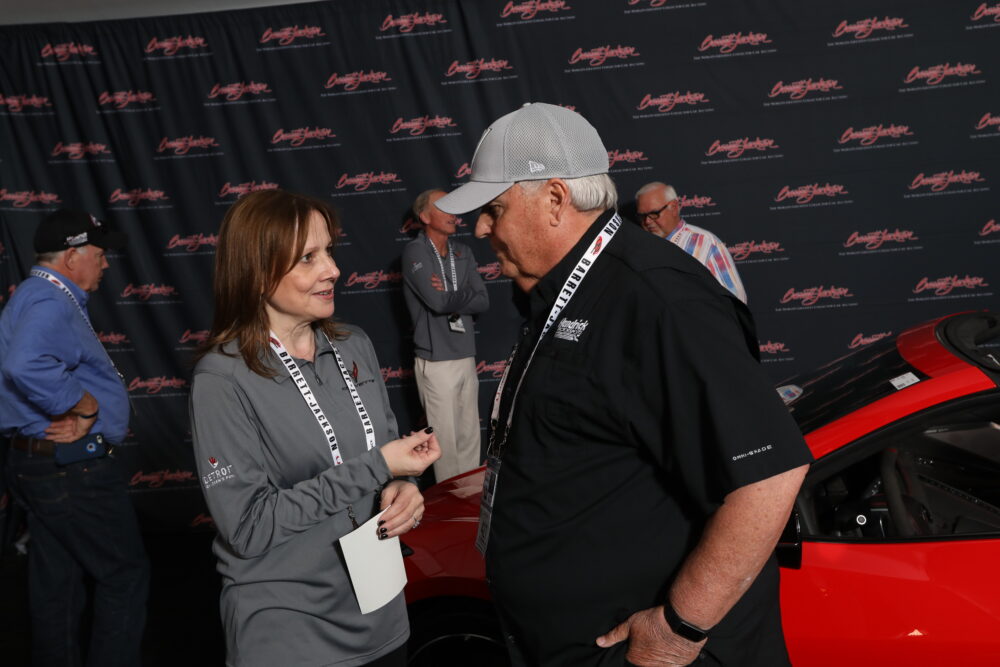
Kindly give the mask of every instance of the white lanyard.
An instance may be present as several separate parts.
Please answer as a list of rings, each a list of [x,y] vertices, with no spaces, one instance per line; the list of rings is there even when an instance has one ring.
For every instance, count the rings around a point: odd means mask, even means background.
[[[334,465],[339,465],[343,463],[335,432],[315,397],[299,367],[273,331],[269,331],[269,344],[282,362],[326,437]],[[343,378],[365,431],[367,449],[372,450],[376,445],[373,424],[338,350],[327,337],[339,366]],[[318,348],[316,352],[317,360],[319,352]]]
[[[446,243],[446,253],[450,261],[450,268],[454,291],[458,292],[458,284],[455,260],[455,256],[452,250],[449,239]],[[445,270],[443,261],[436,247],[433,243],[430,238],[424,235],[432,249],[433,255],[436,257],[440,267],[445,292],[448,292],[448,284],[445,275]]]
[[[80,314],[97,341],[100,347],[104,352],[109,363],[115,371],[122,383],[124,384],[124,378],[114,363],[93,327],[88,316],[72,292],[58,277],[51,273],[42,269],[32,269],[29,275],[43,279],[58,287],[72,302]]]
[[[592,266],[611,240],[622,224],[621,218],[615,213],[580,258],[576,266],[567,278],[557,296],[544,325],[521,372],[508,409],[503,440],[494,451],[494,439],[499,416],[501,399],[511,366],[517,351],[517,346],[513,349],[502,376],[493,403],[491,418],[490,440],[487,452],[491,455],[499,456],[499,451],[504,445],[509,435],[517,399],[521,386],[541,342],[545,336],[576,292]]]

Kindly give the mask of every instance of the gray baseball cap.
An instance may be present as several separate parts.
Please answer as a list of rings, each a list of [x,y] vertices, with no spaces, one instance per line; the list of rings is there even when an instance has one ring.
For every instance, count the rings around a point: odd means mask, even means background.
[[[461,214],[480,208],[520,181],[558,178],[574,178],[606,173],[609,169],[608,154],[595,128],[581,115],[564,107],[543,103],[528,103],[494,121],[483,134],[472,159],[470,181],[435,202],[436,207],[449,214]]]

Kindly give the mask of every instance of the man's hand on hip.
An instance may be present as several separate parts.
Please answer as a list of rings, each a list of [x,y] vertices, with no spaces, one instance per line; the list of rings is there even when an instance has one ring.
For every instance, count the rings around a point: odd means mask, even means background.
[[[96,415],[89,419],[85,419],[79,415],[70,412],[56,417],[44,431],[48,439],[58,443],[66,443],[75,441],[87,435],[96,421]]]
[[[597,639],[597,644],[603,648],[607,648],[627,640],[630,646],[625,657],[630,663],[639,667],[658,667],[666,665],[689,665],[696,659],[707,640],[695,643],[674,634],[665,619],[662,607],[654,607],[636,613],[606,634]]]

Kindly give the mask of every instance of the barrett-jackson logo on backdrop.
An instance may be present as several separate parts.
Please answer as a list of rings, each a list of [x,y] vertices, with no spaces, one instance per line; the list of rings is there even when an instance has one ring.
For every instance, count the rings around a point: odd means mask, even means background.
[[[410,119],[397,118],[389,129],[389,134],[394,135],[401,133],[414,137],[423,136],[429,130],[441,130],[458,126],[451,117],[435,115],[433,116],[425,115]],[[432,132],[430,136],[457,136],[459,132]],[[386,141],[393,141],[391,137]]]
[[[957,62],[953,64],[947,62],[924,68],[917,66],[912,67],[903,78],[903,83],[910,87],[899,88],[899,92],[981,84],[985,83],[985,79],[969,78],[982,74],[975,63],[965,63]]]
[[[335,186],[336,190],[341,191],[332,193],[332,197],[359,194],[373,194],[391,192],[405,191],[405,188],[380,187],[401,183],[403,182],[395,172],[371,171],[358,174],[342,173]]]
[[[483,74],[487,74],[483,81],[515,79],[518,75],[503,75],[504,71],[513,69],[508,60],[491,58],[480,58],[462,63],[456,60],[452,61],[444,73],[445,77],[449,79],[454,76],[461,75],[458,80],[448,81],[442,81],[442,85],[453,83],[463,83],[480,79]]]
[[[76,142],[66,143],[59,141],[53,148],[50,153],[52,157],[57,158],[61,156],[65,156],[66,160],[51,160],[48,162],[61,162],[72,161],[79,162],[90,156],[110,155],[111,153],[106,144],[94,142]],[[111,161],[109,160],[94,160],[97,161]]]
[[[608,151],[609,169],[616,172],[625,172],[644,171],[652,169],[652,166],[643,165],[639,163],[648,161],[644,151],[625,149],[626,150],[613,149]]]
[[[705,93],[701,92],[693,92],[689,90],[685,92],[675,91],[655,96],[646,93],[635,108],[640,111],[650,109],[655,112],[632,116],[638,118],[712,112],[714,108],[698,106],[710,103]]]
[[[577,47],[568,60],[569,65],[582,64],[587,66],[566,71],[585,71],[592,68],[607,68],[601,66],[615,67],[638,66],[644,64],[640,62],[613,62],[608,65],[608,60],[617,61],[631,61],[642,56],[634,46],[624,46],[620,44],[613,46],[608,44],[587,49]]]
[[[183,484],[190,483],[196,483],[197,479],[192,471],[172,470],[160,470],[149,473],[139,470],[132,477],[129,483],[129,487],[143,486],[150,488],[158,488],[162,487],[167,483]]]
[[[277,98],[260,97],[273,92],[266,82],[257,82],[252,80],[248,82],[235,82],[227,84],[214,84],[207,95],[207,99],[214,100],[222,97],[225,102],[204,102],[206,106],[235,103],[271,102]]]
[[[726,245],[728,250],[734,261],[746,263],[755,263],[781,261],[787,260],[788,256],[774,256],[785,251],[780,242],[763,240],[759,241],[750,240]]]
[[[46,206],[63,203],[57,194],[43,191],[26,190],[22,191],[13,191],[3,188],[0,190],[0,204],[6,204],[5,208],[15,208],[22,209],[35,204]]]
[[[857,144],[843,148],[833,148],[834,152],[840,152],[865,149],[871,147],[880,142],[878,147],[893,147],[915,145],[919,143],[918,141],[898,141],[901,137],[913,136],[913,133],[908,125],[880,124],[857,129],[850,125],[841,133],[837,141],[840,146],[854,142]],[[884,141],[888,139],[897,141]]]
[[[283,151],[299,149],[309,149],[339,146],[339,142],[332,141],[338,136],[329,128],[315,126],[311,128],[307,126],[290,130],[280,128],[273,133],[270,142],[276,148],[269,148],[268,151]]]
[[[697,49],[699,53],[714,52],[706,55],[695,56],[694,60],[737,56],[758,55],[777,52],[776,48],[758,48],[773,43],[767,33],[749,32],[736,32],[718,36],[710,34],[704,37]]]
[[[199,49],[206,49],[208,45],[204,37],[198,36],[193,36],[189,34],[186,36],[175,36],[163,38],[152,37],[146,46],[144,50],[146,54],[155,54],[159,51],[162,56],[176,56],[182,49],[186,52],[182,55],[212,55],[206,52],[192,54],[191,51]]]
[[[817,308],[841,307],[856,306],[857,302],[845,302],[841,300],[855,297],[849,288],[831,285],[827,286],[820,285],[798,290],[790,287],[780,299],[780,304],[798,304],[797,306],[779,307],[777,311]]]
[[[989,187],[961,187],[953,188],[953,186],[973,186],[973,184],[985,182],[979,171],[970,171],[962,170],[958,172],[951,170],[928,175],[922,172],[917,174],[908,186],[908,190],[912,191],[926,189],[920,192],[911,192],[902,196],[908,198],[946,194],[965,194],[975,192],[989,191]]]
[[[488,363],[482,360],[477,363],[476,370],[478,376],[486,375],[490,379],[495,379],[499,380],[503,375],[507,365],[507,360],[505,359]]]
[[[977,6],[969,18],[973,24],[966,26],[966,29],[975,29],[993,27],[1000,25],[1000,2],[987,3],[983,2]]]
[[[119,332],[108,332],[100,331],[96,333],[100,342],[105,345],[119,346],[131,342],[127,335]]]
[[[361,70],[347,73],[334,72],[328,78],[324,85],[324,89],[333,89],[340,85],[345,92],[360,91],[362,86],[375,85],[393,81],[386,71],[377,71],[369,69],[368,71]],[[362,92],[377,92],[395,90],[395,86],[380,86],[374,89],[365,87]]]
[[[52,108],[51,99],[45,96],[33,95],[6,95],[0,94],[0,107],[6,107],[6,110],[11,113],[19,113],[23,112],[27,109],[35,109]]]
[[[450,32],[451,28],[436,28],[448,23],[443,14],[427,12],[416,12],[409,14],[395,16],[391,14],[387,15],[380,25],[379,32],[384,33],[393,33],[388,35],[377,35],[375,39],[381,39],[412,35],[438,34],[444,32]]]
[[[679,200],[682,214],[686,217],[692,218],[721,215],[718,211],[712,210],[717,206],[713,198],[707,195],[696,195],[681,195]]]
[[[779,356],[790,353],[791,351],[784,342],[767,340],[769,341],[762,343],[758,341],[759,349],[761,356],[760,363],[765,363],[781,361],[790,361],[794,359],[793,357],[783,356]]]
[[[573,8],[565,0],[524,0],[520,2],[509,1],[505,2],[499,14],[500,18],[514,18],[518,20],[512,23],[523,22],[548,21],[570,19],[575,17],[560,14]],[[509,26],[510,22],[497,24]]]
[[[773,84],[768,94],[768,98],[778,98],[787,95],[787,99],[771,102],[764,102],[764,106],[784,105],[797,102],[806,101],[811,102],[847,99],[847,95],[823,95],[832,91],[844,89],[837,79],[826,79],[821,77],[816,79],[810,78],[802,79],[792,82],[785,82],[780,80]],[[804,99],[809,96],[808,100]]]
[[[162,137],[155,151],[159,154],[167,153],[164,155],[154,156],[154,160],[193,157],[219,156],[224,153],[211,150],[219,147],[218,141],[213,137],[188,135],[174,138]]]
[[[134,111],[154,111],[160,108],[154,105],[158,100],[152,92],[139,90],[124,90],[122,91],[103,91],[98,98],[98,103],[100,107],[110,106],[110,109],[101,109],[100,112]]]
[[[892,336],[892,331],[886,331],[866,336],[862,333],[856,334],[848,345],[848,349],[855,349],[867,346],[878,341]]]
[[[208,340],[209,330],[196,330],[186,329],[178,339],[178,344],[187,345],[191,344],[198,345],[204,344]]]
[[[782,206],[771,206],[770,210],[779,210],[789,208],[803,208],[815,206],[823,206],[847,204],[854,203],[849,199],[840,199],[849,195],[844,185],[826,183],[822,184],[812,183],[794,187],[782,186],[774,198],[774,202],[790,202]],[[817,197],[824,198],[817,201]]]
[[[678,4],[672,0],[625,0],[626,7],[631,7],[640,6],[636,9],[627,9],[623,12],[626,14],[659,10],[684,9],[707,6],[707,2],[694,2],[690,1]]]
[[[499,280],[502,275],[501,268],[499,262],[493,262],[488,264],[484,264],[477,267],[478,272],[484,281],[490,282]]]
[[[86,43],[70,42],[56,44],[48,43],[40,50],[40,56],[45,59],[52,58],[57,62],[64,63],[69,62],[71,57],[77,60],[87,60],[93,63],[98,54],[94,46]]]
[[[251,181],[234,184],[228,181],[221,186],[216,204],[228,204],[232,201],[225,198],[238,199],[249,193],[264,190],[277,190],[280,186],[276,183],[263,180],[259,182],[253,180]]]
[[[147,395],[161,394],[164,390],[175,390],[184,389],[188,384],[185,379],[176,377],[159,376],[148,378],[134,377],[128,385],[128,391],[140,393]]]
[[[122,291],[119,296],[123,299],[131,299],[131,301],[119,301],[118,304],[133,303],[148,303],[152,304],[165,303],[176,303],[177,301],[170,300],[179,297],[179,293],[175,287],[163,284],[156,285],[155,283],[135,285],[130,282]]]
[[[392,272],[381,270],[377,270],[365,273],[352,272],[346,279],[341,278],[343,287],[340,291],[344,293],[369,293],[390,291],[398,289],[398,284],[402,282],[402,273],[398,271]]]
[[[380,373],[387,388],[399,387],[405,382],[411,381],[414,376],[414,372],[412,368],[393,367],[380,367]]]
[[[851,232],[847,239],[843,244],[844,248],[862,247],[866,250],[876,250],[882,248],[886,244],[893,244],[892,250],[896,250],[900,246],[920,240],[913,230],[901,230],[897,228],[891,231],[886,228],[863,233],[856,231]],[[920,246],[910,246],[913,250]],[[855,254],[853,253],[839,253],[843,254]]]
[[[324,45],[330,43],[325,41],[321,42],[302,43],[294,44],[298,40],[314,40],[318,38],[327,36],[319,26],[299,25],[281,27],[276,30],[269,27],[264,31],[259,39],[259,44],[271,45],[270,49],[293,46],[298,47]]]
[[[833,37],[841,40],[836,42],[828,42],[828,46],[843,44],[860,43],[912,37],[912,33],[896,32],[909,27],[904,18],[883,16],[883,18],[870,17],[851,22],[846,20],[840,21],[832,33]]]
[[[965,274],[962,278],[956,274],[933,279],[922,277],[912,289],[912,293],[917,294],[929,293],[933,295],[929,297],[911,297],[907,301],[933,300],[937,297],[948,298],[956,298],[976,296],[992,296],[991,292],[982,291],[990,286],[983,277]]]
[[[214,234],[209,234],[197,233],[187,236],[173,235],[166,245],[166,250],[181,250],[184,252],[164,253],[168,255],[189,254],[194,253],[199,250],[204,246],[216,247],[218,242],[218,237]]]
[[[784,156],[779,153],[768,153],[781,148],[776,143],[774,139],[757,137],[752,139],[748,137],[738,138],[723,142],[717,139],[711,143],[704,154],[709,157],[721,155],[721,159],[709,160],[703,160],[702,164],[726,163],[773,158],[780,158]]]
[[[1000,226],[995,219],[989,219],[978,232],[978,237],[993,237],[991,238],[980,238],[973,243],[977,245],[1000,243]]]
[[[108,196],[108,203],[112,204],[123,203],[126,205],[124,210],[138,208],[171,208],[171,205],[163,206],[148,206],[144,202],[152,202],[169,201],[170,199],[163,190],[158,190],[150,188],[136,188],[129,190],[124,190],[118,187]],[[114,210],[121,210],[124,208],[120,206],[118,207],[110,207]]]
[[[975,124],[974,129],[981,132],[980,134],[970,135],[970,138],[977,138],[987,136],[993,137],[1000,136],[1000,115],[994,117],[990,112],[986,112]]]

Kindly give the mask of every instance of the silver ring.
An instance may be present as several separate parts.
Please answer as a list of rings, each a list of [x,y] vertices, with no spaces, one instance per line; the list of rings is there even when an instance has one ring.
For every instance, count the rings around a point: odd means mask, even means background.
[[[414,529],[418,527],[420,522],[420,521],[415,518],[412,520],[414,521],[413,528]]]

